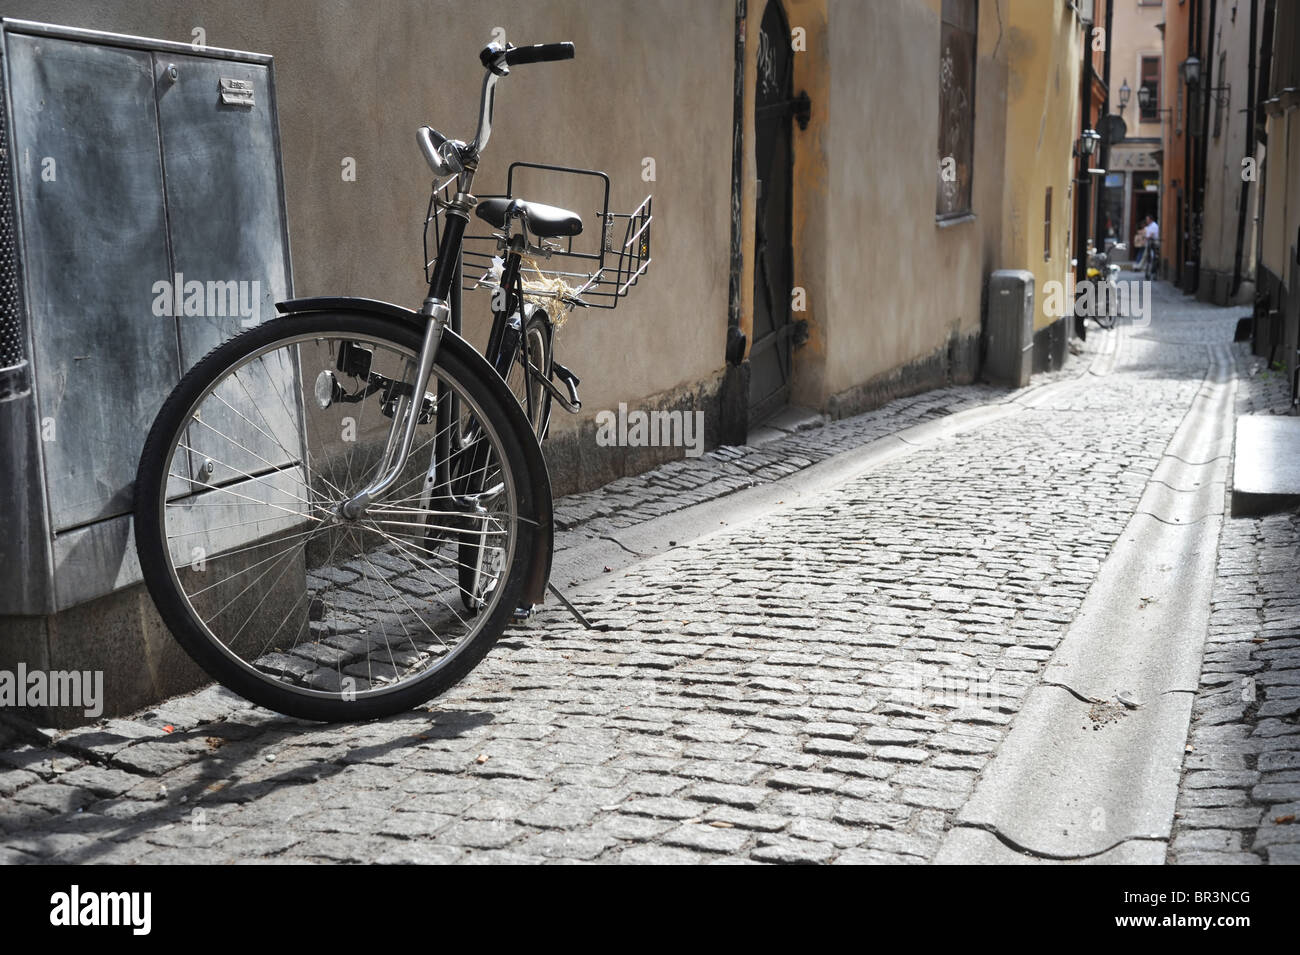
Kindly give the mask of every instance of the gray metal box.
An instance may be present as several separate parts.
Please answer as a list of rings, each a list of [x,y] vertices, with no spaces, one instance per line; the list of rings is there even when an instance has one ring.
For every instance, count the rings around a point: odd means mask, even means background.
[[[992,383],[1018,388],[1028,384],[1032,373],[1034,299],[1034,275],[1029,270],[998,270],[991,273],[989,280],[986,332],[985,378]]]
[[[6,19],[0,22],[0,75],[4,101],[0,118],[0,445],[0,615],[49,615],[140,581],[129,517],[135,467],[153,418],[180,375],[219,342],[275,314],[274,303],[293,296],[272,60],[265,56]],[[202,289],[196,314],[184,305],[195,287]]]

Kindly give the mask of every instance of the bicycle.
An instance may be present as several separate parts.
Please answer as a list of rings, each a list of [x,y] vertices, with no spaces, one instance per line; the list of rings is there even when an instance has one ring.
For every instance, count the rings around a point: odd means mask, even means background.
[[[1146,253],[1143,266],[1144,276],[1145,280],[1150,281],[1155,278],[1158,278],[1159,270],[1158,259],[1159,261],[1159,241],[1150,237],[1147,242]]]
[[[1119,266],[1111,262],[1112,255],[1117,251],[1122,252],[1127,247],[1122,243],[1108,242],[1104,252],[1097,252],[1089,242],[1089,247],[1086,277],[1092,284],[1094,292],[1092,311],[1086,317],[1092,319],[1102,329],[1112,329],[1117,324],[1119,296],[1118,280]]]
[[[435,176],[432,218],[437,256],[426,260],[427,295],[418,311],[374,300],[337,297],[302,298],[276,304],[281,315],[217,346],[185,375],[161,408],[144,445],[135,481],[134,530],[142,575],[161,617],[183,648],[212,678],[257,704],[297,717],[326,721],[369,718],[400,712],[442,693],[476,666],[508,625],[545,599],[553,550],[551,485],[539,442],[547,432],[552,398],[572,412],[580,409],[577,378],[555,360],[547,294],[560,310],[602,304],[588,299],[612,294],[615,303],[648,267],[649,198],[626,228],[639,233],[635,246],[624,245],[611,278],[604,241],[589,273],[573,287],[562,280],[550,291],[524,278],[525,260],[567,253],[552,240],[582,233],[578,214],[508,196],[480,203],[471,192],[479,158],[490,139],[497,82],[518,65],[572,59],[571,42],[518,47],[492,42],[479,53],[485,70],[476,136],[469,144],[421,127],[418,142]],[[461,337],[464,241],[472,213],[498,230],[493,237],[505,255],[496,283],[492,332],[484,355]],[[493,276],[486,274],[466,286],[487,288]],[[606,189],[605,232],[612,229]]]

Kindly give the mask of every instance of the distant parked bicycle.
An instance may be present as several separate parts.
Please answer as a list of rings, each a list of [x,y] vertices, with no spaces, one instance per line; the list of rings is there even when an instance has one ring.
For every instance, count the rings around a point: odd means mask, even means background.
[[[1146,253],[1143,264],[1144,278],[1149,281],[1159,277],[1159,255],[1160,245],[1158,239],[1148,238],[1146,248]]]
[[[1115,327],[1119,312],[1119,293],[1118,280],[1119,266],[1111,261],[1114,253],[1126,251],[1126,244],[1110,242],[1102,253],[1092,248],[1089,253],[1086,274],[1088,280],[1094,283],[1094,308],[1090,316],[1100,327],[1108,329]]]
[[[382,302],[342,297],[299,299],[279,304],[283,315],[218,346],[188,372],[164,404],[145,443],[136,479],[134,526],[142,573],[162,618],[183,647],[211,676],[252,701],[287,714],[317,720],[361,719],[403,711],[444,691],[476,666],[510,621],[542,601],[548,585],[553,544],[551,487],[538,442],[547,430],[552,398],[571,412],[580,409],[577,377],[553,358],[553,322],[571,307],[614,307],[649,267],[650,199],[628,215],[608,213],[609,180],[595,171],[537,167],[605,179],[600,239],[594,251],[574,250],[583,222],[575,213],[508,195],[479,201],[470,191],[491,132],[497,82],[515,66],[573,58],[570,42],[518,47],[492,43],[479,54],[485,70],[476,137],[468,144],[421,127],[418,142],[436,177],[426,228],[428,294],[418,312]],[[462,338],[462,284],[492,295],[492,327],[484,356]],[[471,214],[493,228],[476,249],[465,246]],[[487,262],[480,275],[462,279],[465,262]]]

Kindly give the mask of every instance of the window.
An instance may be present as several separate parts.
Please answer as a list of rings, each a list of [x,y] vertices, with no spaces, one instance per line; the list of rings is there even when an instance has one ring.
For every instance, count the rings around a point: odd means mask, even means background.
[[[935,215],[941,219],[967,215],[972,211],[974,80],[976,56],[977,0],[942,0],[939,81],[940,89],[938,151],[939,169]]]
[[[1140,108],[1140,122],[1155,122],[1159,121],[1161,57],[1157,56],[1142,56],[1140,63],[1140,81],[1139,88],[1146,87],[1150,92],[1148,105]]]
[[[1044,245],[1043,246],[1044,262],[1050,261],[1051,257],[1051,236],[1052,214],[1052,186],[1047,186],[1045,195]]]

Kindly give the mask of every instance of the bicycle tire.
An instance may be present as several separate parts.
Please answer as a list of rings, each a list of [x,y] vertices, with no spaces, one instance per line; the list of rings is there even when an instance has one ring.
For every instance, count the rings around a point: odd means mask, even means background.
[[[372,347],[365,379],[369,385],[376,360],[406,373],[423,340],[420,327],[359,311],[288,315],[258,326],[215,348],[187,373],[163,405],[145,443],[135,483],[134,528],[143,577],[161,617],[186,652],[214,679],[253,702],[294,717],[328,722],[371,718],[403,712],[440,694],[468,674],[499,639],[523,591],[539,507],[515,419],[501,385],[486,381],[444,344],[438,354],[427,395],[439,384],[449,389],[481,424],[484,444],[499,461],[500,497],[508,498],[512,520],[503,530],[501,582],[485,612],[466,622],[452,607],[453,578],[441,568],[444,553],[421,554],[412,540],[426,541],[437,516],[421,504],[371,512],[350,524],[329,508],[352,492],[354,454],[363,457],[355,487],[364,487],[377,472],[364,461],[374,448],[359,441],[345,452],[309,432],[316,413],[308,371],[319,356],[344,367],[343,342]],[[239,383],[261,421],[227,428],[246,436],[264,425],[264,465],[236,467],[256,452],[221,431],[215,412],[232,407],[227,382]],[[184,563],[189,521],[210,522],[197,533],[217,542],[221,530],[251,526],[260,536],[232,547],[226,540],[198,565]],[[208,585],[207,564],[228,559],[227,570],[284,544],[265,570],[207,618],[203,616],[251,571],[249,567]],[[209,431],[228,438],[228,456],[198,465],[200,439],[217,444]],[[417,477],[428,471],[439,442],[430,439],[411,452]],[[253,649],[276,619],[274,611],[297,592],[298,562],[302,567],[302,589],[260,651]],[[295,410],[282,397],[297,387],[305,406],[297,410],[301,460],[293,461]],[[235,508],[237,524],[221,525],[222,517],[194,517],[202,506]],[[356,402],[315,407],[361,408],[357,429],[379,391]],[[346,567],[334,558],[343,542],[360,557]],[[280,394],[284,415],[268,400],[269,414],[253,395]],[[242,609],[263,591],[237,632],[230,632]],[[260,391],[257,376],[239,374],[260,360],[265,377]],[[384,433],[392,418],[374,420],[371,433]],[[456,528],[447,521],[446,545],[455,548]],[[262,581],[281,559],[286,563],[268,585]],[[279,633],[292,620],[294,643]],[[202,479],[183,473],[186,458]],[[360,582],[339,583],[344,573],[360,576]],[[205,583],[188,590],[181,576]],[[291,567],[284,594],[276,592]],[[393,527],[420,527],[417,535]],[[339,475],[346,454],[347,477]],[[276,525],[288,525],[277,539]]]
[[[506,383],[519,402],[539,442],[545,438],[552,408],[552,396],[545,388],[536,384],[525,370],[524,359],[549,380],[553,365],[553,328],[548,314],[541,307],[533,307],[524,323],[517,350]],[[495,575],[482,573],[483,551],[477,534],[467,531],[460,535],[458,554],[460,592],[465,611],[476,614],[481,608],[485,596],[480,585],[483,580],[495,580]],[[528,397],[523,391],[531,386],[533,409],[529,412]]]
[[[553,347],[553,326],[549,316],[541,307],[534,307],[523,325],[518,356],[512,364],[507,384],[519,400],[539,441],[545,438],[549,423],[553,398],[548,390],[530,379],[524,370],[523,359],[537,369],[548,382],[551,378],[554,360]],[[530,414],[528,408],[528,396],[524,393],[526,388],[532,392],[534,407]]]

